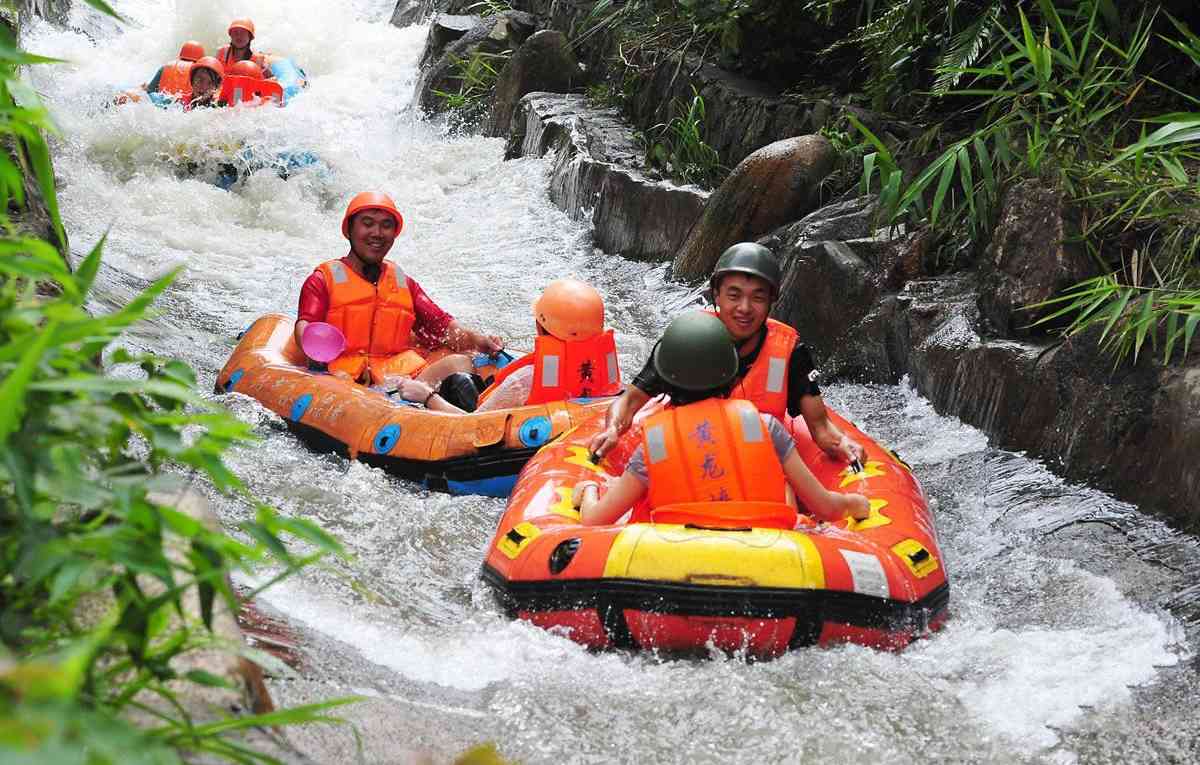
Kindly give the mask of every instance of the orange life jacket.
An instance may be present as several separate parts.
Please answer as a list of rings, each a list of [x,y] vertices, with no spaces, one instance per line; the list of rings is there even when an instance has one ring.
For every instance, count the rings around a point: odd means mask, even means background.
[[[642,442],[649,479],[648,503],[653,521],[663,523],[731,524],[763,527],[792,528],[796,523],[797,511],[788,501],[786,478],[771,439],[758,410],[750,401],[707,399],[698,403],[672,408],[648,417],[644,424]]]
[[[798,334],[795,329],[781,322],[768,318],[766,322],[767,332],[757,357],[747,373],[731,390],[730,398],[745,399],[755,404],[762,413],[770,414],[781,420],[787,415],[788,379],[788,369],[791,355],[798,340]]]
[[[216,54],[216,58],[227,68],[238,61],[243,60],[250,60],[257,64],[265,72],[268,67],[268,54],[251,52],[251,55],[246,59],[235,58],[231,46],[226,45],[219,48]]]
[[[534,351],[507,365],[497,374],[493,382],[479,397],[480,404],[495,391],[501,383],[519,369],[532,365],[534,370],[532,391],[525,403],[529,405],[570,399],[616,395],[622,390],[613,330],[609,329],[587,340],[567,342],[550,335],[541,335],[536,338]]]
[[[262,99],[272,99],[282,106],[284,99],[284,93],[281,85],[274,81],[242,76],[227,76],[223,78],[220,96],[221,101],[231,106],[244,102],[256,102]]]
[[[190,96],[192,91],[190,80],[190,75],[192,67],[192,62],[181,60],[177,60],[165,65],[162,69],[158,85],[158,92],[177,97]]]
[[[372,284],[340,260],[330,260],[318,266],[329,292],[329,308],[325,321],[337,327],[346,338],[346,350],[343,355],[364,354],[371,356],[388,356],[397,354],[412,348],[411,331],[416,319],[412,296],[406,276],[400,268],[385,262],[377,284]]]

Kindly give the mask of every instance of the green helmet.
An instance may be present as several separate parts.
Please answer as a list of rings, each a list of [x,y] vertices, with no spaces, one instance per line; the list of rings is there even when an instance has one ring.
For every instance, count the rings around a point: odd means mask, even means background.
[[[692,311],[674,319],[664,332],[653,354],[654,368],[662,379],[672,387],[691,392],[713,390],[729,384],[735,379],[739,366],[738,354],[731,337],[719,318],[706,312]]]
[[[710,285],[715,295],[721,276],[730,273],[744,273],[759,277],[767,281],[771,285],[773,297],[779,294],[782,280],[779,263],[771,251],[764,246],[753,242],[741,242],[728,247],[720,257],[714,269],[710,282]]]

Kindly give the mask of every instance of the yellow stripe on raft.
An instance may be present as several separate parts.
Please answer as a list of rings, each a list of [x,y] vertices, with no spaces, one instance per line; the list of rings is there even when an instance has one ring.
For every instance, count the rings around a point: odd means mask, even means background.
[[[623,578],[736,587],[754,586],[823,589],[825,585],[824,572],[819,551],[805,534],[775,529],[754,529],[747,531],[728,531],[688,528],[682,525],[634,524],[621,531],[609,552],[604,571],[605,578]]]

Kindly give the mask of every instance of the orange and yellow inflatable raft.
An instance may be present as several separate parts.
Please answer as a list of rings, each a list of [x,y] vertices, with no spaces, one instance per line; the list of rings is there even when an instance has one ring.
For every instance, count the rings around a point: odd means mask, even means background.
[[[712,648],[770,657],[793,647],[849,642],[896,650],[945,622],[950,592],[926,498],[906,464],[831,411],[835,423],[866,447],[869,457],[860,472],[831,460],[812,442],[802,421],[791,424],[801,456],[827,489],[860,492],[871,500],[870,518],[821,524],[804,515],[795,529],[758,528],[700,513],[694,518],[672,517],[673,523],[621,523],[605,526],[582,526],[570,500],[576,482],[619,475],[641,436],[636,425],[599,466],[589,460],[586,443],[604,422],[600,415],[540,450],[519,477],[483,565],[482,574],[509,615],[561,632],[592,648],[627,647],[688,652]]]
[[[435,489],[452,493],[507,496],[521,467],[542,446],[608,406],[608,400],[556,402],[512,409],[468,414],[448,414],[426,410],[323,372],[308,370],[305,357],[293,340],[294,319],[280,315],[266,315],[247,329],[216,381],[217,392],[239,392],[252,397],[283,418],[294,432],[316,449],[338,452]],[[476,360],[477,371],[485,378],[496,371],[496,363],[481,355]],[[449,352],[442,348],[431,353],[431,360]]]

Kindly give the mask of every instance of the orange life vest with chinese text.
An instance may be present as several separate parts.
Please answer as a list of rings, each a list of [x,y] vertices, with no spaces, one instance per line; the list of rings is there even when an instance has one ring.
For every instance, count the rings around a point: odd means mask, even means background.
[[[532,365],[534,370],[532,391],[525,403],[530,405],[577,398],[588,398],[616,395],[622,390],[616,353],[614,333],[609,329],[587,340],[567,342],[550,335],[541,335],[536,338],[534,351],[507,365],[498,373],[493,382],[480,396],[480,404],[497,389],[501,383],[519,369]]]
[[[707,399],[697,403],[672,408],[648,417],[643,427],[642,443],[649,480],[648,503],[654,523],[685,523],[783,528],[795,526],[797,511],[788,501],[786,477],[767,429],[755,405],[745,400]]]

